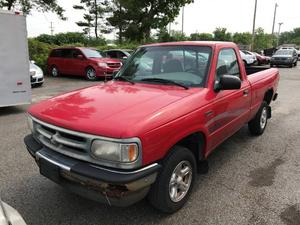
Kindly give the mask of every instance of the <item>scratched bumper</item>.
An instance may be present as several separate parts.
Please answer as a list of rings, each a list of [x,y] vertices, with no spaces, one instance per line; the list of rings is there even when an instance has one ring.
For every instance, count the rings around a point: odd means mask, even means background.
[[[154,164],[138,170],[132,171],[127,171],[113,170],[101,167],[85,162],[79,161],[48,149],[41,145],[29,134],[24,140],[26,146],[28,151],[35,159],[42,175],[73,192],[86,198],[110,205],[125,207],[133,204],[144,198],[149,191],[151,184],[155,182],[159,170],[161,166],[158,164]]]

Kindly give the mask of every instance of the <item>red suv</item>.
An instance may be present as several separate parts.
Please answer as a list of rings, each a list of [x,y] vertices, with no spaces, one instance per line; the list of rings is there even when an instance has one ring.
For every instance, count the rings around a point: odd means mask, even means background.
[[[122,64],[120,60],[116,59],[104,58],[98,51],[91,49],[87,48],[75,47],[69,48],[61,48],[53,49],[50,54],[47,62],[49,75],[50,74],[55,77],[59,76],[61,74],[65,74],[81,76],[85,76],[89,80],[95,80],[99,77],[112,77],[113,73],[117,71],[121,68]]]

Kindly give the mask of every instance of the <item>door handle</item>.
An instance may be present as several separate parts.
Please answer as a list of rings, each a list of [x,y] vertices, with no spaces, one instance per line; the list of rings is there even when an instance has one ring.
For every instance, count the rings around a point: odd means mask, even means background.
[[[246,96],[248,96],[249,92],[249,90],[247,89],[243,91],[243,95]]]

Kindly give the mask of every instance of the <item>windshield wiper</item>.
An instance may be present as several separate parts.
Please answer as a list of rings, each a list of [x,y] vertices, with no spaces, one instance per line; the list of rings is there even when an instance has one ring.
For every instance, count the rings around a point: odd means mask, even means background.
[[[133,81],[125,77],[121,76],[117,76],[116,78],[115,76],[113,80],[119,80],[128,82],[132,84],[135,84]]]
[[[171,84],[182,87],[183,88],[187,90],[188,89],[190,88],[185,85],[175,81],[161,78],[145,78],[140,81],[143,81],[156,82],[166,84]]]

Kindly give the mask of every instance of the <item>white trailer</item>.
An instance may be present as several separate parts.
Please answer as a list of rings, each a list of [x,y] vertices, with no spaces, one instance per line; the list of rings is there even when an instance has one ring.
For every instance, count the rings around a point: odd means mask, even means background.
[[[0,107],[28,104],[31,102],[31,89],[29,69],[29,59],[27,35],[26,22],[26,18],[22,14],[8,11],[0,11]]]

